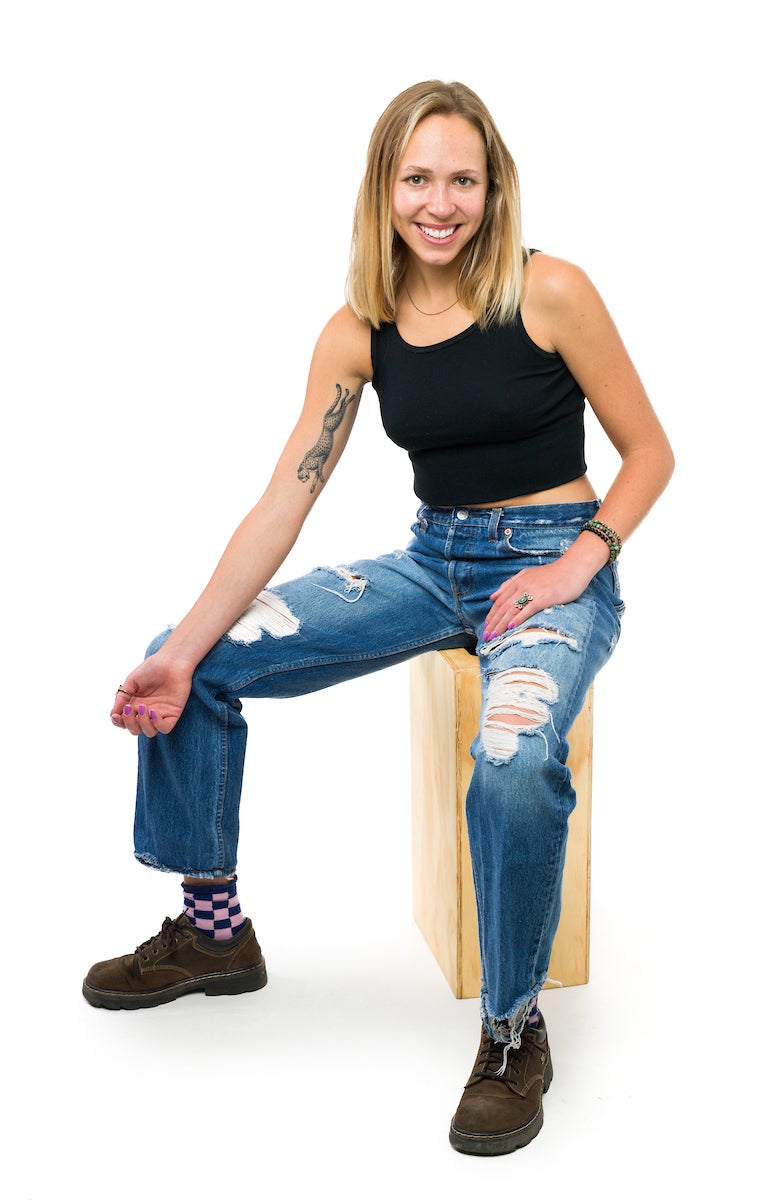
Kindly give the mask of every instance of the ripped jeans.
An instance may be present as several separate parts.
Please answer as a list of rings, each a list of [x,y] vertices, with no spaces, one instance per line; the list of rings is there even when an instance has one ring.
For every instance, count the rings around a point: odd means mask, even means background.
[[[399,662],[422,652],[462,646],[477,652],[481,667],[483,699],[479,731],[472,748],[475,765],[466,805],[478,913],[482,970],[482,1017],[496,1040],[514,1041],[544,981],[560,913],[560,895],[569,815],[576,801],[567,766],[567,735],[593,679],[616,645],[623,608],[614,563],[600,570],[578,601],[536,613],[519,627],[485,643],[481,640],[491,595],[512,573],[559,558],[598,509],[597,502],[475,510],[420,508],[407,549],[345,566],[325,568],[265,591],[202,660],[195,673],[191,696],[173,732],[149,740],[140,736],[135,841],[137,859],[156,868],[205,878],[235,871],[246,730],[241,699],[299,696]],[[166,641],[166,632],[150,646],[150,654]]]

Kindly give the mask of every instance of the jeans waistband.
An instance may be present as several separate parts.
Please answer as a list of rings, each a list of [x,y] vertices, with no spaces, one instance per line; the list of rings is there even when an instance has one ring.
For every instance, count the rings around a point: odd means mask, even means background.
[[[594,517],[600,506],[600,500],[560,503],[545,505],[502,506],[479,509],[458,507],[444,508],[421,504],[416,518],[444,528],[487,530],[493,537],[500,526],[580,525]]]

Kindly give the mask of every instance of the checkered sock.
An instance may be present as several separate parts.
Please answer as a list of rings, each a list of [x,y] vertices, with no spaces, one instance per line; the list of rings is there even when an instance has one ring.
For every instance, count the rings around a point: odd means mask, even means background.
[[[534,1000],[533,1006],[527,1017],[526,1025],[535,1027],[539,1024],[540,1016],[540,1012],[537,1000]]]
[[[228,883],[211,884],[209,880],[204,880],[203,885],[195,886],[183,882],[183,912],[198,931],[207,936],[219,940],[229,939],[241,929],[245,922],[237,895],[236,877]]]

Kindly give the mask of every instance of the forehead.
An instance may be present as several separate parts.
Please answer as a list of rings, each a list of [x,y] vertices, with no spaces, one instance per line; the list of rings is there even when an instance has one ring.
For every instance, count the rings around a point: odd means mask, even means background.
[[[475,126],[465,118],[457,114],[432,114],[421,121],[416,127],[402,155],[402,164],[424,165],[428,162],[450,162],[454,165],[482,167],[486,164],[487,158],[483,136]]]

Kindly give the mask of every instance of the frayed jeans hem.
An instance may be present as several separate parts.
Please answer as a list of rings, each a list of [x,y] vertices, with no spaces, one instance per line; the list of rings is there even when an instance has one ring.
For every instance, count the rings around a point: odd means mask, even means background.
[[[485,1028],[491,1037],[497,1042],[518,1044],[529,1015],[537,1003],[538,996],[546,981],[546,976],[538,986],[527,996],[514,1005],[504,1017],[495,1017],[488,1011],[487,998],[484,994],[481,999],[481,1017]]]
[[[224,868],[210,870],[196,869],[188,867],[173,866],[161,863],[152,855],[136,851],[135,857],[138,862],[151,869],[165,873],[171,873],[189,877],[206,879],[217,878],[227,878],[233,876],[236,872],[236,868]]]

